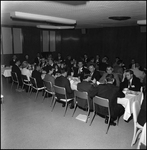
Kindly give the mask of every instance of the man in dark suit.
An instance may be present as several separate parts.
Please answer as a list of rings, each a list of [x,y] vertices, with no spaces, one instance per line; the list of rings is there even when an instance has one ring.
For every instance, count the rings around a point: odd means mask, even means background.
[[[118,104],[117,103],[117,98],[120,97],[125,97],[125,94],[119,90],[119,87],[118,87],[113,84],[114,80],[114,75],[112,74],[108,74],[106,77],[106,84],[100,84],[96,87],[89,91],[89,95],[92,99],[95,96],[97,96],[108,99],[109,100],[109,104],[111,115],[111,125],[115,125],[117,124],[113,122],[124,113],[124,109],[122,105]],[[101,107],[97,107],[96,109],[97,109],[101,112],[106,112],[106,109]],[[107,122],[108,118],[106,118],[105,123],[109,123]]]
[[[85,75],[83,81],[77,84],[77,90],[83,92],[87,92],[88,94],[90,90],[91,90],[93,86],[94,85],[90,83],[89,80],[89,76],[87,75],[86,77]],[[88,105],[87,102],[82,100],[82,101],[79,100],[78,104],[81,108],[86,109],[87,109]],[[93,110],[93,102],[91,98],[89,96],[89,102],[90,110]]]
[[[100,77],[100,74],[97,70],[96,72],[95,65],[92,63],[90,63],[88,67],[89,68],[91,80],[99,81]]]
[[[74,76],[75,77],[79,77],[82,82],[83,79],[85,74],[89,74],[89,70],[88,69],[84,67],[83,62],[84,61],[80,60],[78,62],[78,68],[75,69],[73,77]]]
[[[36,79],[37,84],[38,88],[40,88],[44,86],[43,83],[43,81],[41,77],[41,70],[40,66],[35,66],[35,70],[33,70],[32,75],[32,77]]]
[[[121,82],[120,87],[121,90],[125,89],[123,88],[128,88],[129,90],[136,91],[140,91],[141,87],[141,84],[140,79],[135,76],[132,70],[126,70],[123,76],[123,80],[122,81],[124,82]]]
[[[34,64],[36,65],[40,65],[40,58],[41,60],[40,56],[41,57],[39,53],[37,53],[37,56],[34,60]]]
[[[12,60],[10,62],[10,66],[16,65],[15,64],[17,60],[18,60],[16,55],[13,55]]]
[[[12,67],[12,72],[15,72],[17,75],[19,83],[19,86],[22,87],[23,82],[22,84],[21,71],[19,67],[20,65],[20,60],[17,60],[13,66]]]
[[[74,91],[71,89],[70,82],[67,78],[67,70],[64,68],[63,68],[59,71],[61,71],[61,75],[55,79],[55,85],[62,87],[64,87],[66,90],[67,98],[74,98]],[[71,105],[70,108],[73,109],[74,107],[74,101],[71,101]],[[64,98],[63,95],[58,95],[58,99]],[[61,106],[65,107],[65,103]]]

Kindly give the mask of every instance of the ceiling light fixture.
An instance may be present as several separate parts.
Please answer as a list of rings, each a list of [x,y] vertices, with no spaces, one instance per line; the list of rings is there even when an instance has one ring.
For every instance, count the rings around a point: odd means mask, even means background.
[[[122,21],[130,19],[132,17],[126,16],[111,16],[113,17],[109,17],[109,19],[120,21]]]
[[[76,27],[72,26],[60,26],[46,25],[37,25],[37,28],[50,29],[74,29]]]
[[[40,21],[47,22],[56,23],[63,24],[72,25],[76,25],[76,20],[69,19],[57,17],[42,15],[28,13],[20,12],[16,12],[18,11],[10,13],[10,17],[13,19],[22,19],[27,20]]]
[[[142,25],[146,25],[146,20],[139,20],[138,19],[137,24]]]

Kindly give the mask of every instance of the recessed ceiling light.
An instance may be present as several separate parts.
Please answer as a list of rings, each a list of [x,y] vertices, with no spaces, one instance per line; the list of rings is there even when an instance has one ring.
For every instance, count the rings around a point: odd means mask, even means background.
[[[109,19],[120,21],[127,20],[131,18],[132,17],[126,16],[111,16],[113,17],[109,17]]]
[[[139,20],[138,19],[137,24],[142,25],[146,25],[146,20]]]

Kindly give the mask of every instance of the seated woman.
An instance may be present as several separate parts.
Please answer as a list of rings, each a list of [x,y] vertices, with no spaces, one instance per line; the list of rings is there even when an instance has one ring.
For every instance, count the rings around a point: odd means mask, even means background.
[[[32,71],[28,69],[29,65],[25,60],[22,64],[22,68],[21,73],[22,75],[26,75],[29,81],[30,81],[30,76],[31,78]]]

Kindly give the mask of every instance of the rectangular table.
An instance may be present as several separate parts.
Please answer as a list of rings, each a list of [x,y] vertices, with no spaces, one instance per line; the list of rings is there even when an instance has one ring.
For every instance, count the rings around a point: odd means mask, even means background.
[[[124,114],[123,119],[127,121],[130,117],[132,113],[132,105],[134,101],[139,101],[140,105],[141,105],[143,98],[143,93],[142,92],[138,92],[137,91],[138,95],[132,94],[125,94],[125,97],[123,98],[119,98],[117,99],[117,103],[122,105],[125,109],[125,110]]]

